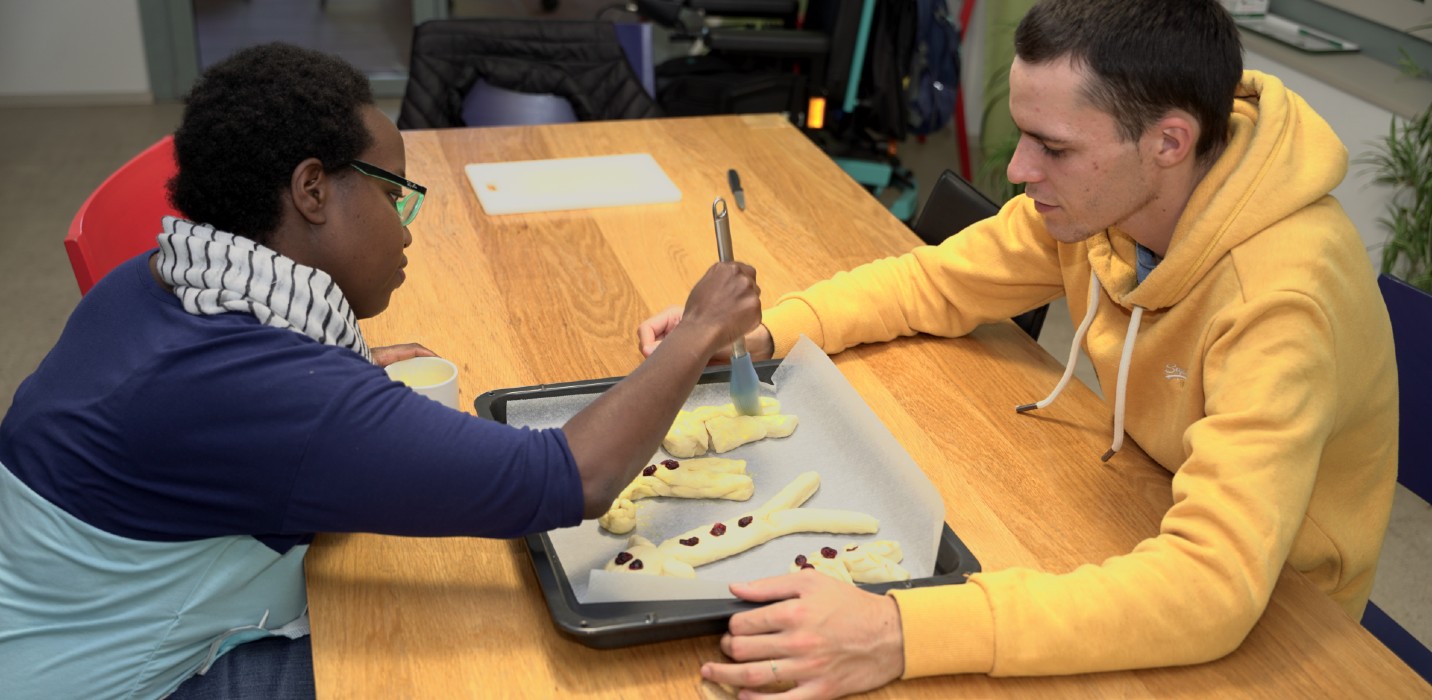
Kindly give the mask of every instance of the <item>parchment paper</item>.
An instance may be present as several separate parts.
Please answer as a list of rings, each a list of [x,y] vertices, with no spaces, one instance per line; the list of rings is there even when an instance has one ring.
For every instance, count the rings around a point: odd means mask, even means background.
[[[762,440],[716,456],[747,460],[747,472],[753,479],[756,493],[747,501],[660,498],[637,500],[637,528],[632,532],[657,543],[705,523],[728,522],[759,507],[802,472],[815,470],[821,477],[821,488],[803,507],[856,510],[880,519],[880,531],[871,535],[798,534],[777,538],[744,553],[697,568],[697,580],[604,572],[602,567],[625,548],[629,535],[612,535],[593,521],[548,533],[553,547],[580,603],[630,601],[732,598],[725,584],[787,573],[794,556],[827,547],[893,538],[904,548],[903,565],[915,579],[932,576],[943,523],[944,506],[938,491],[823,352],[804,336],[773,374],[774,386],[762,384],[761,391],[780,400],[782,413],[799,416],[799,428],[788,438]],[[557,427],[596,398],[596,394],[515,401],[508,404],[508,423],[536,428]],[[730,403],[728,383],[697,385],[685,408]],[[650,463],[670,458],[659,450]]]

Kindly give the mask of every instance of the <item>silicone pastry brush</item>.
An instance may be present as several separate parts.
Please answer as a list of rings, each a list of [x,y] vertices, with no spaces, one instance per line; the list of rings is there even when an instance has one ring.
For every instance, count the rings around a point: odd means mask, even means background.
[[[751,359],[746,349],[743,337],[738,337],[733,344],[730,365],[730,390],[733,403],[739,412],[744,415],[759,415],[759,381]],[[733,260],[728,213],[725,200],[719,197],[714,200],[712,208],[719,258],[721,262],[729,262]]]

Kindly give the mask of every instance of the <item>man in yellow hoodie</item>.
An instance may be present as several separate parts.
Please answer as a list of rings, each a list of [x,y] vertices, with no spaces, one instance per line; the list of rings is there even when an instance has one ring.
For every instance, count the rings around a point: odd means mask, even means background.
[[[1007,175],[1027,189],[993,216],[932,247],[866,265],[782,298],[746,341],[754,357],[783,356],[803,333],[828,352],[920,333],[952,337],[1065,296],[1106,397],[1112,398],[1113,437],[1107,461],[1129,436],[1173,474],[1173,502],[1157,534],[1124,555],[1061,573],[1014,569],[974,574],[966,584],[873,594],[805,572],[731,587],[740,598],[775,604],[734,616],[720,646],[735,664],[705,663],[702,677],[746,687],[794,680],[805,697],[831,697],[933,674],[984,673],[1001,676],[1078,673],[1200,663],[1227,655],[1240,644],[1265,609],[1281,567],[1289,563],[1358,619],[1367,602],[1396,484],[1397,377],[1389,321],[1358,233],[1330,192],[1347,172],[1346,150],[1323,119],[1273,76],[1242,70],[1238,30],[1217,0],[1044,0],[1021,21],[1010,76],[1010,109],[1021,135]],[[680,319],[670,310],[645,322],[638,333],[648,353]],[[1060,393],[1056,391],[1021,410],[1043,409]]]

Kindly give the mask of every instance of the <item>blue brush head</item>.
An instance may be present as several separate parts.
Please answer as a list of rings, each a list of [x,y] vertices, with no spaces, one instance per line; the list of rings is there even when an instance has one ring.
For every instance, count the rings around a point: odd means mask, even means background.
[[[759,399],[759,381],[751,359],[748,353],[732,359],[730,387],[733,402],[739,413],[752,416],[760,414]]]

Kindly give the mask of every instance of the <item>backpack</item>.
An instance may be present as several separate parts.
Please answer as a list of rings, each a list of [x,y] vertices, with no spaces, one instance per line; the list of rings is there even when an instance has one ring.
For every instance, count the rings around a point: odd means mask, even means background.
[[[960,31],[949,14],[945,0],[917,0],[916,50],[914,54],[909,91],[910,131],[917,135],[925,135],[940,130],[953,118],[960,78]]]
[[[860,126],[884,137],[900,141],[906,137],[911,120],[908,86],[912,76],[910,72],[914,62],[917,33],[917,0],[887,0],[877,3],[868,40],[868,48],[858,93],[860,97]]]

